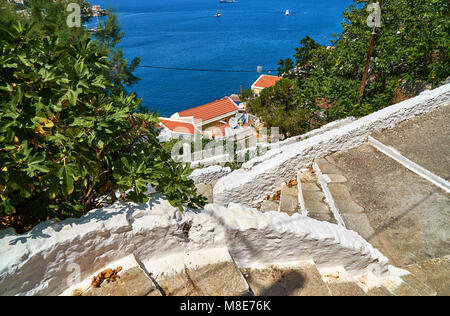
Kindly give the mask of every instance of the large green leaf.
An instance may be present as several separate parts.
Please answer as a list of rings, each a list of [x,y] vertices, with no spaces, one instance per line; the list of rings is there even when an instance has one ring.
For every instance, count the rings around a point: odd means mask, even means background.
[[[61,184],[62,184],[61,188],[64,195],[71,195],[74,190],[74,182],[75,168],[76,168],[75,164],[65,164],[60,167],[60,168],[57,173],[57,175],[61,180]]]

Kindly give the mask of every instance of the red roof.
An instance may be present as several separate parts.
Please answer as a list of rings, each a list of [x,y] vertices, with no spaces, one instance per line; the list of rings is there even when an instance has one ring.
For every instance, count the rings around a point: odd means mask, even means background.
[[[181,117],[194,117],[195,121],[206,121],[234,111],[239,110],[236,104],[228,98],[225,98],[220,100],[183,111],[182,111],[177,114]]]
[[[160,120],[160,123],[167,128],[173,132],[178,133],[190,134],[194,135],[195,133],[195,129],[193,125],[193,124],[188,123],[184,122],[167,120]]]
[[[240,97],[236,95],[232,95],[231,97],[230,95],[230,99],[235,102],[239,103],[241,102]]]
[[[261,75],[257,80],[252,86],[252,87],[267,88],[275,85],[277,81],[281,80],[282,78],[277,76],[267,75]]]

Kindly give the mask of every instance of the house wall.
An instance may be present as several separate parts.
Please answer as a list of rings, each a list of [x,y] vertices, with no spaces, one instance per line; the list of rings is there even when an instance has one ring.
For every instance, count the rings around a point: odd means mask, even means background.
[[[230,115],[224,118],[219,119],[213,122],[203,125],[202,128],[203,131],[207,129],[208,128],[213,127],[217,127],[223,125],[220,121],[224,121],[228,122],[230,118],[234,117],[236,115],[234,114],[232,115]]]
[[[259,96],[259,95],[263,89],[259,88],[252,88],[253,93],[257,96]]]

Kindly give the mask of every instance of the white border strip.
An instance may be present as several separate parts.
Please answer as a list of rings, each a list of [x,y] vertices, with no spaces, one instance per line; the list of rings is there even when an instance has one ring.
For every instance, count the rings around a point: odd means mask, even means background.
[[[297,183],[298,195],[298,201],[301,212],[302,215],[307,216],[308,214],[308,212],[306,208],[302,190],[301,179],[300,175],[302,171],[299,171],[297,174],[297,179],[298,185]]]
[[[321,187],[325,197],[325,199],[329,206],[338,224],[338,225],[342,226],[346,228],[345,224],[338,209],[330,192],[326,181],[317,163],[314,161],[313,165],[312,165],[318,179],[318,181]]]
[[[430,182],[446,191],[448,193],[450,193],[450,183],[444,179],[438,176],[417,164],[405,157],[401,154],[394,148],[385,145],[380,142],[374,138],[368,135],[368,143],[374,147],[378,150],[396,161],[408,169],[420,176],[424,178]]]

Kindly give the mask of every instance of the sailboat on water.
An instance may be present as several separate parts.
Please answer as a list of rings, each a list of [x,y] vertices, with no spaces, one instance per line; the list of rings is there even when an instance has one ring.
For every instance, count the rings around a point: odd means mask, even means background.
[[[290,11],[288,9],[287,11],[286,9],[285,16],[289,16],[290,15]]]

